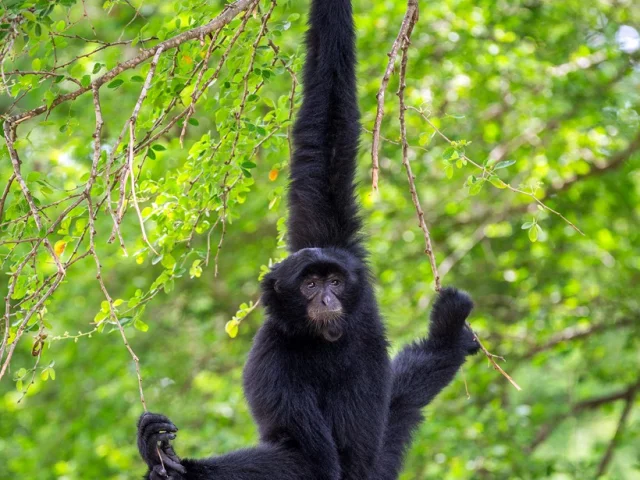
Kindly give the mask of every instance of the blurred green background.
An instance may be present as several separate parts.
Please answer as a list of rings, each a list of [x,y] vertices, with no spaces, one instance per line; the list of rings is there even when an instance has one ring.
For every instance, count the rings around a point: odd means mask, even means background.
[[[409,54],[407,104],[422,110],[452,141],[466,140],[465,154],[476,163],[490,165],[504,182],[531,193],[576,225],[584,235],[525,196],[482,181],[482,170],[455,160],[448,146],[414,110],[406,112],[410,159],[444,282],[469,290],[477,305],[471,323],[490,351],[507,359],[502,365],[523,389],[518,392],[479,354],[429,408],[406,460],[403,479],[580,479],[589,478],[640,479],[640,120],[640,6],[632,1],[444,0],[422,3]],[[137,193],[156,256],[143,242],[137,217],[130,204],[121,229],[129,255],[108,240],[114,222],[103,207],[96,220],[96,240],[105,284],[113,298],[125,300],[117,312],[139,361],[148,409],[167,414],[181,429],[175,446],[180,456],[206,456],[254,444],[257,435],[242,394],[241,369],[263,314],[259,308],[242,319],[236,339],[224,331],[241,304],[258,300],[260,271],[284,254],[278,232],[284,218],[292,71],[299,74],[304,52],[302,41],[308,2],[281,1],[272,12],[253,59],[253,46],[271,2],[263,0],[242,28],[239,17],[225,29],[210,60],[209,76],[238,29],[244,28],[218,75],[199,100],[180,146],[181,123],[165,132],[135,163],[143,165]],[[142,410],[134,364],[117,329],[106,316],[94,261],[89,255],[69,268],[64,281],[22,337],[0,386],[0,479],[137,479],[145,472],[135,447],[135,421]],[[225,5],[220,1],[0,1],[4,79],[0,111],[12,116],[63,94],[85,85],[145,47],[209,22]],[[359,56],[359,93],[364,127],[358,177],[378,295],[393,349],[425,333],[434,283],[401,161],[396,74],[392,77],[386,97],[379,194],[372,194],[369,176],[377,91],[407,5],[402,0],[355,1]],[[18,126],[22,172],[40,206],[63,200],[88,181],[95,119],[90,92]],[[189,105],[194,71],[201,68],[209,37],[163,54],[137,125],[141,139],[174,98],[176,114]],[[11,184],[0,229],[3,298],[14,270],[32,244],[9,242],[38,235],[18,187]],[[148,61],[101,88],[104,149],[113,144],[134,107],[150,65]],[[10,339],[24,316],[17,303],[34,292],[56,267],[44,248],[30,264],[12,301]],[[87,209],[76,209],[49,237],[69,260],[75,243],[86,252]],[[7,148],[0,149],[2,189],[13,172]],[[11,74],[15,71],[46,71],[86,55],[55,71],[66,78]],[[37,332],[49,335],[36,368],[32,350]],[[225,212],[225,232],[215,277],[214,262]],[[47,209],[50,224],[68,202]],[[106,42],[129,41],[99,50],[95,38]],[[105,184],[96,184],[95,199],[103,198]],[[246,71],[250,94],[242,107]],[[101,320],[101,333],[71,337],[94,330]]]

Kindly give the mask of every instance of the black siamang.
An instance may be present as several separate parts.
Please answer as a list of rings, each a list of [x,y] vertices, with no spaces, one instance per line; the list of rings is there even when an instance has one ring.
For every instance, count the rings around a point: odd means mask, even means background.
[[[259,428],[260,442],[256,447],[202,460],[179,459],[170,443],[178,429],[166,416],[146,413],[138,421],[138,447],[149,468],[147,479],[224,480],[367,480],[396,478],[413,429],[421,422],[421,409],[452,379],[467,355],[479,348],[464,321],[473,307],[470,298],[454,289],[446,289],[438,296],[432,311],[429,337],[405,348],[392,363],[388,357],[386,336],[378,311],[363,244],[354,187],[359,130],[359,115],[356,96],[354,28],[350,0],[312,0],[304,77],[304,100],[293,131],[294,151],[290,177],[288,241],[291,255],[272,269],[262,282],[262,299],[266,309],[266,321],[257,334],[244,371],[244,392]]]

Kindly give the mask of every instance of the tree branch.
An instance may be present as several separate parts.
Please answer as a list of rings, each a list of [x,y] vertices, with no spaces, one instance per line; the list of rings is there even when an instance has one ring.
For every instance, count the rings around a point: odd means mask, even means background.
[[[373,130],[372,153],[372,187],[375,192],[378,188],[380,136],[381,125],[384,114],[384,104],[385,92],[393,72],[399,48],[404,44],[409,41],[412,31],[419,17],[419,6],[417,0],[408,0],[407,5],[407,9],[399,32],[388,55],[389,59],[377,96],[377,110]]]

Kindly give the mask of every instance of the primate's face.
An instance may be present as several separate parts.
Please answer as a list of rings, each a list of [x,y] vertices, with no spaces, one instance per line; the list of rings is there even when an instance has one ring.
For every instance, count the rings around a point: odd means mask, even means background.
[[[317,323],[322,326],[328,326],[340,317],[343,311],[342,303],[340,299],[344,291],[344,284],[345,280],[342,274],[336,272],[324,275],[316,274],[308,274],[303,280],[300,286],[300,291],[307,301],[307,313],[310,320]]]

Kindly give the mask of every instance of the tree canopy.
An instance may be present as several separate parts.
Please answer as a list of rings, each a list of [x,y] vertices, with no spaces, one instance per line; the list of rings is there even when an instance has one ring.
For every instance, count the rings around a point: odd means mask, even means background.
[[[0,108],[4,142],[0,147],[0,285],[4,305],[0,326],[0,477],[39,479],[133,478],[144,472],[135,446],[135,420],[144,408],[168,414],[181,429],[176,448],[184,456],[204,456],[253,445],[257,435],[242,394],[241,371],[253,334],[260,325],[259,279],[284,252],[289,134],[303,87],[300,83],[307,2],[264,0],[211,1],[109,0],[1,0],[0,5]],[[406,461],[403,479],[640,479],[640,340],[640,33],[640,8],[631,0],[562,1],[523,0],[355,1],[359,57],[358,78],[363,127],[358,179],[377,292],[393,350],[426,333],[429,306],[439,283],[467,289],[477,303],[470,324],[488,351],[471,359],[451,386],[429,408]]]

